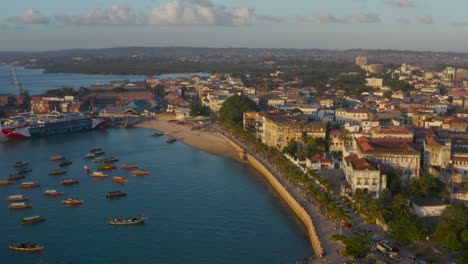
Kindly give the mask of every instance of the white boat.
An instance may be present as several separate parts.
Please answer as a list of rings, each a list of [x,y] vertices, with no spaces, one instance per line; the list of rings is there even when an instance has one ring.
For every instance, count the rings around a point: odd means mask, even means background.
[[[102,162],[106,159],[103,157],[97,157],[91,160],[93,161],[91,162],[98,163]]]
[[[90,175],[93,177],[107,177],[110,175],[105,174],[102,172],[101,172],[98,171],[94,172]]]
[[[22,195],[10,195],[7,200],[7,201],[12,202],[21,202],[29,200],[29,198],[25,197]]]

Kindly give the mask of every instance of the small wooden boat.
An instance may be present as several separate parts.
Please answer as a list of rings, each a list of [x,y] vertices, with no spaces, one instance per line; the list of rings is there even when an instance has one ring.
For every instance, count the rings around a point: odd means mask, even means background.
[[[171,144],[176,142],[178,140],[175,138],[171,138],[167,140],[166,143]]]
[[[85,201],[74,198],[69,198],[65,200],[60,201],[63,203],[61,204],[68,205],[79,205],[83,204],[83,202]]]
[[[64,160],[64,157],[62,156],[58,155],[56,156],[52,156],[48,159],[51,161],[59,161]]]
[[[96,156],[100,156],[105,154],[105,152],[103,151],[96,151],[92,153]]]
[[[119,161],[119,159],[115,157],[111,157],[106,159],[105,158],[104,163],[114,163]]]
[[[66,172],[65,170],[57,169],[53,170],[48,173],[48,175],[55,176],[65,174]]]
[[[23,202],[14,202],[16,203],[11,203],[8,208],[11,209],[27,209],[32,207],[32,205],[31,204],[27,204]]]
[[[105,197],[108,198],[117,198],[125,196],[127,196],[127,193],[126,192],[116,191],[111,191],[113,192],[108,192]]]
[[[86,165],[84,165],[84,168],[83,166],[85,173],[89,173],[90,172],[90,168]]]
[[[44,193],[45,196],[53,196],[53,197],[62,195],[65,193],[63,192],[59,192],[55,190],[46,190]]]
[[[22,179],[26,177],[25,175],[16,173],[17,174],[13,174],[8,177],[8,180],[17,180]]]
[[[13,164],[12,166],[16,168],[24,167],[29,165],[29,163],[21,161],[18,161],[14,163]]]
[[[105,165],[102,165],[98,167],[98,170],[105,171],[113,170],[117,168],[117,167],[113,165],[108,165],[109,164]]]
[[[73,163],[72,162],[72,161],[67,160],[63,160],[61,161],[60,161],[59,165],[60,167],[67,166]]]
[[[130,172],[132,175],[137,176],[145,176],[150,174],[149,172],[141,170],[134,170]]]
[[[0,180],[0,185],[11,185],[16,183],[15,181],[7,180]]]
[[[121,165],[120,169],[126,170],[131,169],[137,169],[138,167],[137,165],[131,164],[124,164],[122,165]]]
[[[91,175],[92,177],[103,178],[110,176],[107,174],[105,174],[102,172],[97,171],[99,172],[93,172]]]
[[[104,161],[106,159],[103,157],[97,157],[91,160],[93,161],[91,162],[96,163],[100,163]]]
[[[123,183],[128,183],[128,180],[121,176],[117,176],[113,177],[112,181],[117,182],[115,183],[125,184]]]
[[[29,198],[27,197],[22,196],[24,195],[10,195],[7,200],[9,202],[23,202],[29,200]]]
[[[32,172],[32,169],[30,168],[22,168],[18,170],[17,173],[18,174],[24,175],[25,174]]]
[[[144,222],[146,218],[143,216],[136,216],[138,217],[134,217],[125,219],[121,219],[117,218],[109,220],[109,224],[114,225],[132,225],[144,223]]]
[[[97,151],[102,151],[102,149],[98,147],[94,147],[90,149],[90,153],[99,152]]]
[[[74,179],[66,179],[62,181],[61,184],[62,185],[70,185],[79,184],[79,181]]]
[[[164,135],[165,134],[161,133],[156,132],[151,135],[153,137],[159,137]]]
[[[25,243],[10,243],[8,247],[12,250],[26,252],[39,252],[43,250],[44,250],[44,246],[40,245]]]
[[[46,219],[37,215],[34,215],[36,216],[25,217],[22,219],[20,223],[23,224],[30,224],[40,222],[45,220]]]
[[[89,154],[87,154],[83,156],[83,159],[89,159],[87,160],[92,159],[93,159],[97,156],[95,154],[91,153]]]
[[[32,188],[39,187],[40,185],[39,183],[33,182],[25,182],[21,184],[20,187],[23,188]]]

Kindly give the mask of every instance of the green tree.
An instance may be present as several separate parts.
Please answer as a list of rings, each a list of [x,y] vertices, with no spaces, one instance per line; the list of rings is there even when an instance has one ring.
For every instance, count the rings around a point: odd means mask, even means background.
[[[440,194],[443,189],[443,184],[439,179],[434,176],[430,174],[425,174],[420,177],[416,179],[412,179],[409,184],[409,191],[412,196],[419,197],[426,197],[439,196]]]
[[[153,95],[157,97],[164,97],[166,94],[165,87],[163,85],[157,84],[159,85],[155,85],[157,86],[153,88]]]
[[[410,215],[408,216],[399,216],[397,217],[389,223],[390,230],[388,233],[389,238],[393,239],[398,245],[405,246],[420,240],[424,235],[420,222],[419,218],[415,215]]]
[[[387,188],[391,190],[392,194],[395,194],[400,192],[401,190],[401,182],[400,178],[402,175],[402,174],[401,170],[394,170],[388,173],[387,174]]]
[[[393,91],[392,90],[388,90],[383,93],[383,97],[388,98],[386,99],[391,99],[392,95],[393,95]]]
[[[467,235],[465,230],[468,229],[468,209],[465,205],[461,204],[457,204],[448,207],[443,211],[436,229],[434,233],[434,237],[435,241],[446,248],[450,250],[459,250],[463,248],[463,242],[466,241],[466,237]],[[458,238],[460,235],[460,239]]]
[[[211,112],[210,108],[207,106],[203,105],[199,102],[195,102],[190,105],[190,114],[193,116],[209,116]]]
[[[247,111],[258,111],[259,109],[255,102],[246,96],[233,95],[225,100],[221,107],[219,111],[219,119],[222,123],[237,126],[241,126],[243,121],[243,113]]]
[[[345,244],[345,248],[343,251],[343,256],[361,257],[365,257],[366,255],[367,250],[369,246],[369,242],[367,238],[364,236],[358,236],[360,237],[355,237],[343,238],[343,243]]]

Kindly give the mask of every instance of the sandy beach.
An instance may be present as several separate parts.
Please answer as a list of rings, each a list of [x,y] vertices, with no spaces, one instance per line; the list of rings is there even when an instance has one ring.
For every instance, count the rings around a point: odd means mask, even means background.
[[[240,161],[239,156],[235,149],[223,138],[216,133],[215,132],[198,130],[191,130],[190,125],[179,125],[174,122],[169,122],[165,120],[149,120],[135,125],[135,127],[139,127],[151,129],[170,134],[169,136],[176,138],[186,144],[197,148],[207,152],[213,154],[237,160]]]

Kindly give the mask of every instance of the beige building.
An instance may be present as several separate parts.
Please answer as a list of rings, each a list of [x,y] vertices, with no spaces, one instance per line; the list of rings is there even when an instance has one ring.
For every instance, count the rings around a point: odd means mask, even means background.
[[[413,141],[414,135],[408,128],[400,126],[381,127],[379,126],[380,127],[375,127],[370,129],[370,133],[372,141],[373,140],[384,140],[406,142],[410,143]]]
[[[357,154],[352,154],[343,158],[343,170],[345,174],[347,181],[351,188],[352,194],[356,193],[356,190],[360,189],[366,193],[369,193],[376,198],[380,198],[379,197],[382,191],[386,189],[386,175],[382,175],[380,169],[364,158],[360,158]]]
[[[375,88],[379,88],[383,86],[383,79],[381,78],[367,78],[365,79],[366,81],[366,86],[372,87]]]
[[[355,59],[355,64],[359,66],[366,65],[367,65],[367,57],[365,56],[357,56]]]
[[[342,109],[338,109],[335,111],[335,115],[336,123],[339,124],[343,124],[347,123],[351,125],[357,125],[361,124],[362,121],[370,119],[369,118],[369,114],[368,110],[364,110],[354,109],[350,110]]]
[[[446,168],[450,166],[451,154],[452,150],[451,141],[447,139],[447,140],[443,141],[438,139],[433,132],[432,129],[427,131],[425,140],[424,141],[423,164],[424,168],[428,171],[430,166],[436,166],[442,168]]]

